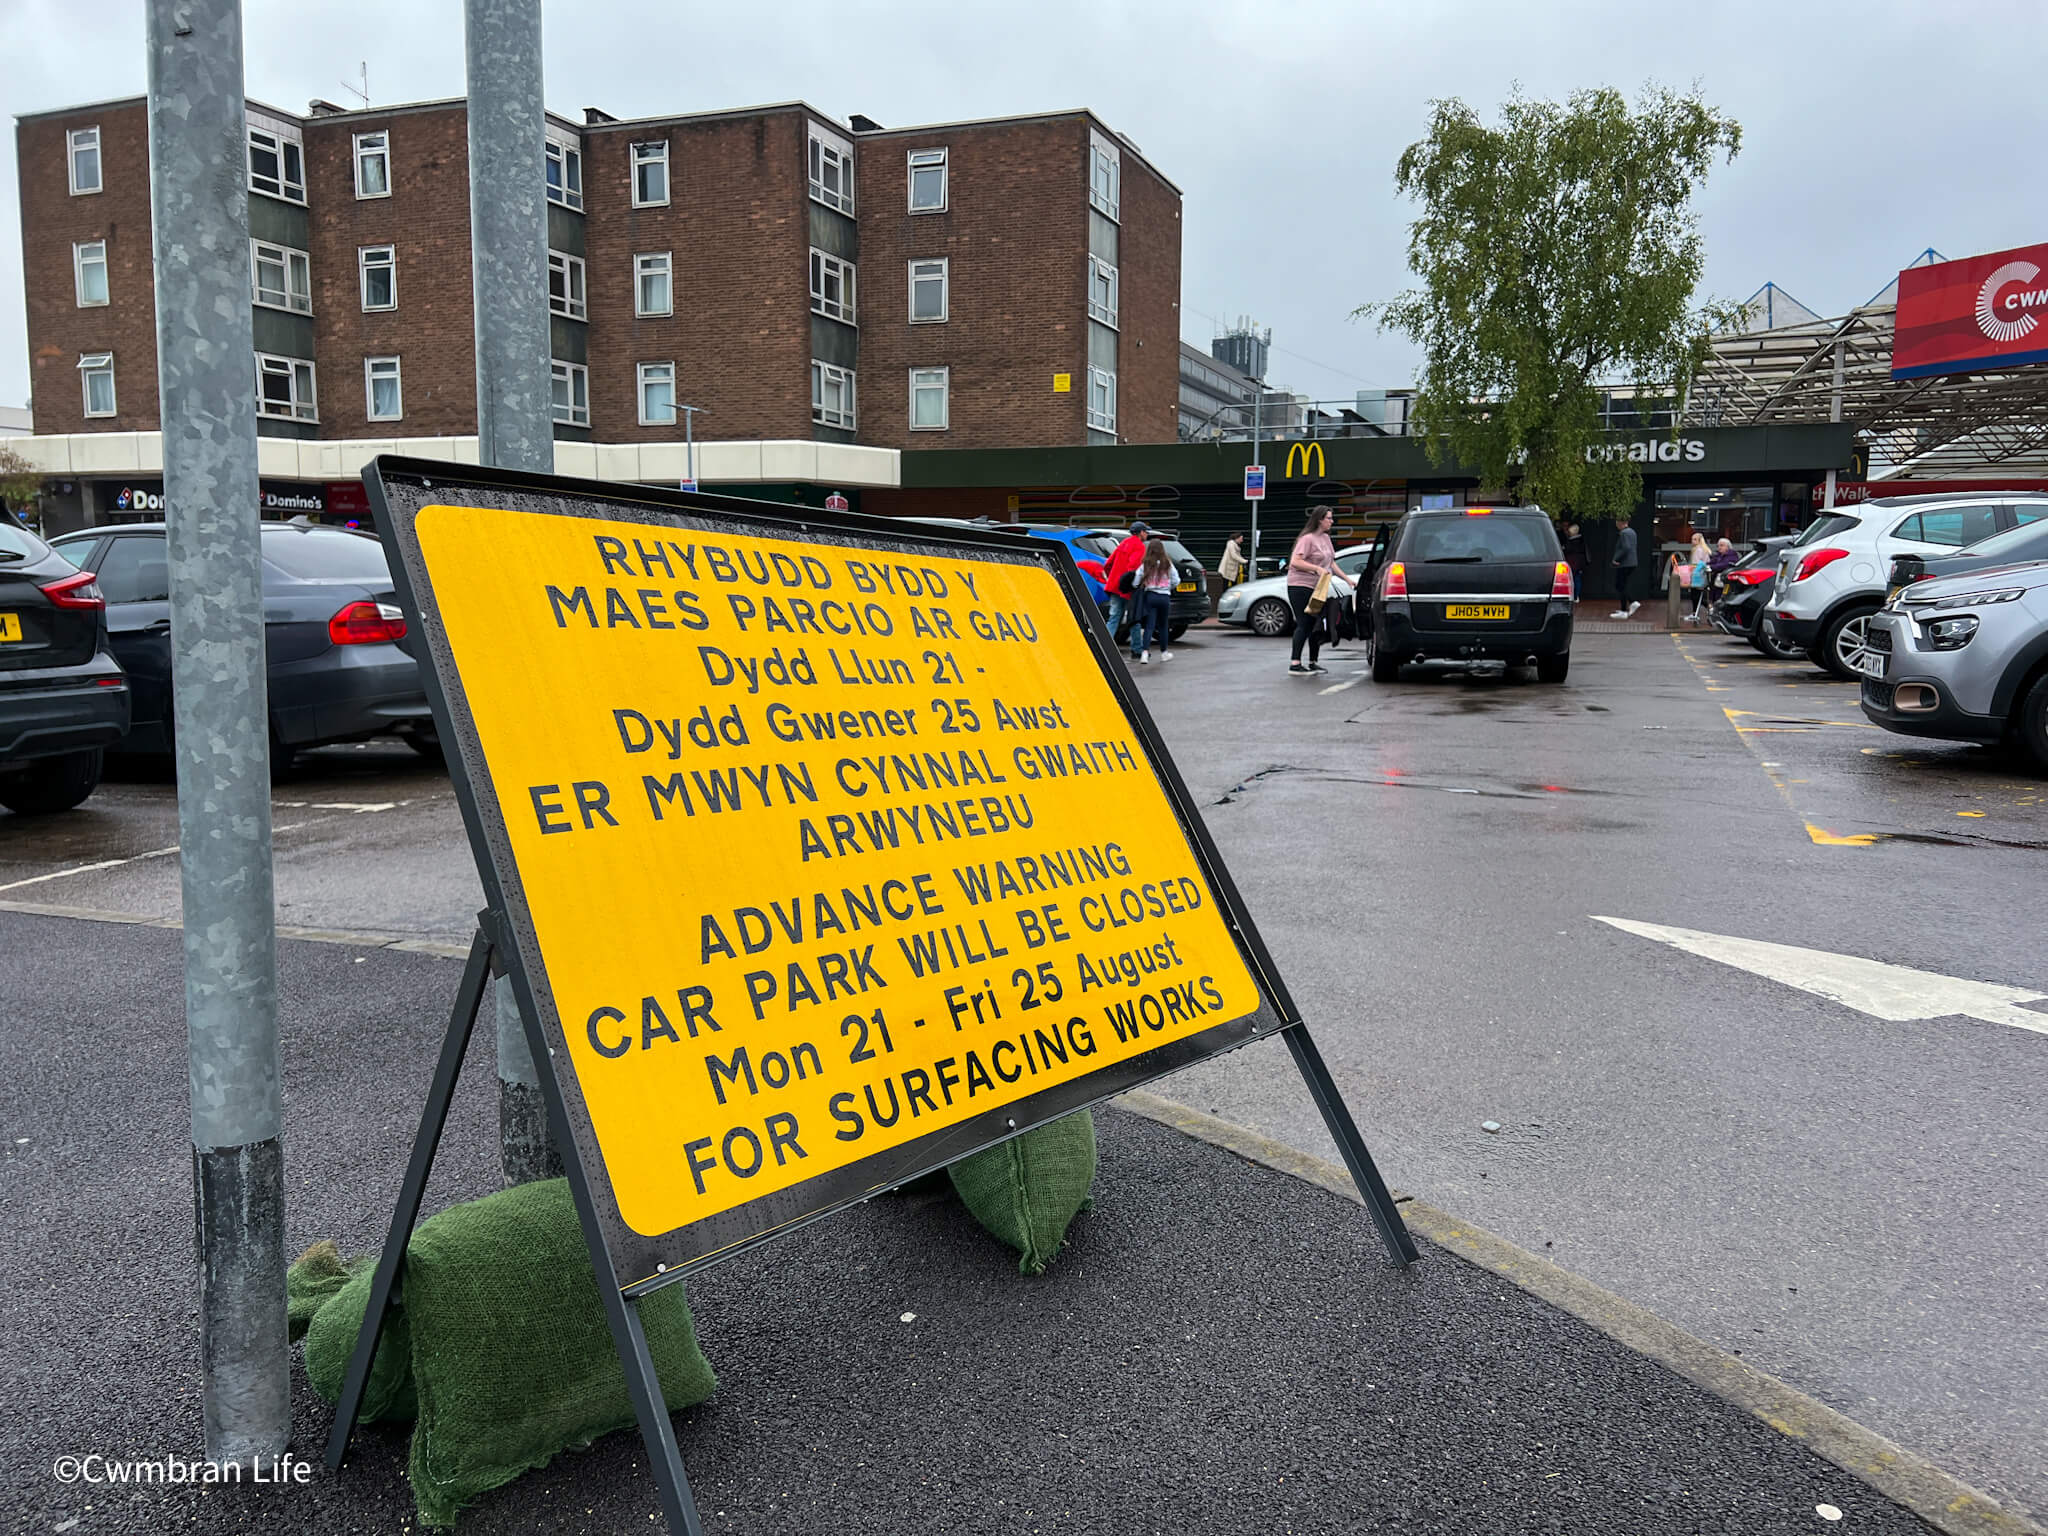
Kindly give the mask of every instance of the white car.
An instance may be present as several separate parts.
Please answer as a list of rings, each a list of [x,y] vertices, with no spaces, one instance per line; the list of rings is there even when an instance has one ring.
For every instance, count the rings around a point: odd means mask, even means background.
[[[1992,491],[1879,499],[1819,514],[1800,536],[1780,552],[1777,583],[1763,622],[1772,635],[1803,648],[1814,663],[1845,680],[1855,681],[1865,674],[1870,620],[1885,600],[1888,575],[1894,555],[1949,553],[2018,524],[2048,518],[2048,494]]]
[[[1292,634],[1294,620],[1284,574],[1241,583],[1226,590],[1217,604],[1216,618],[1220,623],[1246,625],[1257,635],[1274,637]],[[1331,583],[1334,597],[1349,598],[1372,551],[1371,545],[1358,545],[1336,553],[1335,564],[1340,575]]]

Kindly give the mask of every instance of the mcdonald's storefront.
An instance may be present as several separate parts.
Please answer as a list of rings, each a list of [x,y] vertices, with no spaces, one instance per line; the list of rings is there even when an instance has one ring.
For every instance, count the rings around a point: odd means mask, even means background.
[[[1126,523],[1135,517],[1173,533],[1213,570],[1229,535],[1250,529],[1250,506],[1242,499],[1243,469],[1253,461],[1249,442],[902,452],[900,487],[867,489],[861,510],[889,514],[1077,525]],[[1831,469],[1848,473],[1857,461],[1853,426],[1822,423],[1618,435],[1589,452],[1626,456],[1639,464],[1645,487],[1635,520],[1639,540],[1652,549],[1684,546],[1694,528],[1742,541],[1802,524],[1811,514],[1813,489]],[[1261,551],[1269,564],[1283,552],[1315,504],[1334,508],[1338,547],[1371,537],[1374,526],[1414,508],[1484,504],[1476,475],[1453,464],[1432,464],[1420,440],[1410,437],[1349,437],[1263,443],[1260,456],[1267,468],[1267,496],[1258,513]],[[1615,530],[1605,523],[1586,526],[1592,568],[1601,571]]]

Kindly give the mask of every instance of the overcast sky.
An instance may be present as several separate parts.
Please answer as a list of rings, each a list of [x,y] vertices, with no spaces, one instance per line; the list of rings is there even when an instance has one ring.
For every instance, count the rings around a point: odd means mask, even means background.
[[[1689,7],[1585,0],[1408,0],[1398,4],[1223,0],[1041,0],[1031,5],[878,0],[740,6],[667,0],[548,0],[546,68],[549,106],[574,117],[587,104],[627,117],[801,99],[840,119],[859,111],[888,126],[1089,106],[1136,144],[1184,193],[1183,336],[1205,347],[1219,320],[1247,313],[1274,330],[1272,383],[1330,399],[1411,381],[1416,359],[1406,343],[1346,318],[1355,306],[1405,288],[1408,209],[1391,187],[1396,156],[1425,129],[1430,99],[1456,95],[1489,115],[1514,84],[1545,98],[1596,85],[1694,84],[1745,128],[1742,156],[1714,173],[1699,203],[1709,256],[1703,297],[1743,299],[1767,279],[1826,316],[1862,302],[1926,246],[1956,257],[2048,239],[2038,166],[2048,127],[2048,31],[2039,0],[1707,2]],[[376,105],[456,95],[463,90],[462,6],[455,0],[244,0],[248,94],[295,111],[317,96],[339,101],[364,62]],[[141,92],[145,82],[141,1],[0,0],[0,107],[8,116]],[[8,191],[0,212],[0,404],[22,404],[28,383],[12,133],[0,149]]]

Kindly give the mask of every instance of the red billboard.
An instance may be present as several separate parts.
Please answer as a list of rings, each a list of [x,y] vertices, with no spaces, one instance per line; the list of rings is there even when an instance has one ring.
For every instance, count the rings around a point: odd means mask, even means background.
[[[1891,372],[1894,378],[2001,369],[2048,361],[2048,243],[1937,264],[1906,268],[1899,273],[1895,339]]]

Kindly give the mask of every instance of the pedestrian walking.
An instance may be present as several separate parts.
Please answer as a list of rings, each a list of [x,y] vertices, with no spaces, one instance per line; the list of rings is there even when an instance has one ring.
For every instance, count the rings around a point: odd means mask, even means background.
[[[1326,672],[1318,660],[1321,643],[1322,620],[1320,611],[1335,575],[1334,546],[1329,533],[1334,521],[1334,511],[1327,505],[1312,507],[1306,523],[1290,554],[1287,575],[1287,590],[1294,617],[1291,658],[1288,670],[1291,675],[1311,675]],[[1308,658],[1305,666],[1301,657],[1306,643]]]
[[[1617,597],[1623,606],[1611,615],[1614,620],[1630,619],[1640,606],[1640,602],[1629,598],[1629,590],[1633,582],[1638,562],[1636,531],[1625,519],[1617,519],[1618,536],[1611,563]]]
[[[1137,613],[1136,577],[1147,550],[1149,529],[1142,521],[1133,523],[1127,536],[1117,545],[1104,569],[1103,581],[1107,594],[1107,621],[1115,644],[1124,643],[1126,626]]]
[[[1710,564],[1712,552],[1702,532],[1694,531],[1690,546],[1682,562],[1676,553],[1672,557],[1672,579],[1681,581],[1687,595],[1688,609],[1683,622],[1696,623],[1711,573]]]
[[[1217,572],[1227,587],[1236,585],[1244,579],[1247,566],[1242,547],[1244,537],[1243,533],[1233,533],[1227,541]]]
[[[1588,563],[1586,542],[1578,524],[1574,522],[1566,525],[1561,544],[1562,555],[1571,573],[1575,598],[1583,594]]]
[[[1153,649],[1158,649],[1161,662],[1172,660],[1172,652],[1166,648],[1169,639],[1171,594],[1178,573],[1162,538],[1150,539],[1137,575],[1136,594],[1139,604],[1131,633],[1131,655],[1140,664],[1150,664]]]

